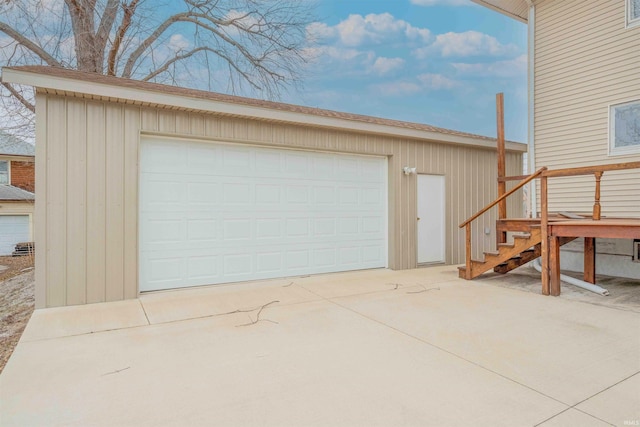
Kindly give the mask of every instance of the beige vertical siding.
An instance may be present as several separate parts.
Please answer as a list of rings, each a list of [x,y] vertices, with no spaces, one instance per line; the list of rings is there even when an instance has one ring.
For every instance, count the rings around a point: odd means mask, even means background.
[[[87,188],[91,189],[87,194],[87,229],[86,242],[87,252],[86,256],[87,266],[87,271],[92,272],[91,280],[87,280],[86,301],[92,303],[106,301],[106,273],[107,269],[106,258],[106,216],[107,212],[106,193],[106,149],[105,104],[89,101],[86,105],[87,113],[87,173],[86,178]]]
[[[47,202],[48,198],[47,183],[47,167],[49,163],[47,148],[49,135],[48,128],[48,103],[47,96],[37,92],[35,97],[36,101],[35,107],[37,120],[35,126],[36,141],[40,142],[36,146],[36,151],[35,178],[38,185],[38,196],[35,201],[34,210],[34,219],[39,229],[35,231],[34,241],[37,238],[40,242],[35,248],[35,254],[37,261],[35,265],[35,307],[39,309],[50,306],[47,294],[47,285],[53,283],[48,277],[49,272],[47,256],[47,235],[48,219]]]
[[[570,0],[564,1],[544,0],[536,3],[535,66],[535,167],[547,166],[551,169],[640,161],[640,154],[610,157],[608,135],[609,105],[640,99],[640,27],[625,28],[625,0]],[[605,174],[602,181],[602,207],[604,215],[615,216],[640,217],[640,169]],[[591,212],[593,204],[594,177],[551,179],[549,201],[551,210],[569,210],[577,212]]]
[[[38,193],[36,230],[47,230],[38,237],[37,253],[38,307],[90,303],[135,298],[138,294],[138,151],[141,134],[147,133],[210,140],[386,156],[389,162],[389,266],[394,269],[416,268],[417,252],[417,178],[401,173],[404,166],[416,167],[419,173],[445,175],[447,200],[446,262],[450,264],[464,263],[464,238],[458,224],[496,198],[496,153],[487,149],[299,126],[232,118],[62,96],[38,94],[37,159],[36,173],[39,181],[47,184]],[[495,211],[473,224],[476,257],[484,250],[492,250],[495,242]],[[507,153],[509,175],[521,175],[522,153]],[[508,210],[515,216],[521,216],[522,203],[520,195],[512,198]],[[485,235],[485,226],[491,231]]]

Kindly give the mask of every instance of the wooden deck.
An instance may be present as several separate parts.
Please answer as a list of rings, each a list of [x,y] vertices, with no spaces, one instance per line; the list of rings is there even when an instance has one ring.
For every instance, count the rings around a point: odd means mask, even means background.
[[[560,243],[562,238],[571,237],[579,237],[584,238],[584,281],[595,284],[596,266],[596,238],[603,238],[640,239],[640,219],[630,218],[608,218],[604,217],[599,220],[588,219],[580,220],[557,220],[549,221],[548,227],[549,245],[549,286],[551,295],[559,296],[561,291],[560,270]]]
[[[503,96],[499,93],[496,97],[498,132],[497,144],[498,158],[498,198],[469,218],[458,227],[465,229],[466,262],[464,267],[460,267],[460,277],[470,280],[492,269],[499,273],[505,273],[535,258],[540,257],[542,266],[542,295],[560,295],[560,246],[576,238],[584,238],[584,277],[586,282],[595,283],[596,238],[640,239],[640,218],[609,218],[601,216],[601,180],[604,174],[609,172],[634,169],[640,169],[640,161],[550,170],[543,166],[529,176],[505,176],[505,147],[503,121]],[[593,209],[586,217],[569,212],[550,213],[548,195],[549,190],[548,181],[559,177],[584,176],[592,175],[594,179]],[[533,180],[539,180],[540,188],[540,218],[528,219],[519,219],[507,218],[506,199]],[[498,217],[496,223],[497,251],[484,252],[484,260],[472,260],[472,223],[497,205]],[[507,181],[520,181],[507,192],[505,185]],[[522,233],[512,235],[514,243],[507,243],[508,233]]]

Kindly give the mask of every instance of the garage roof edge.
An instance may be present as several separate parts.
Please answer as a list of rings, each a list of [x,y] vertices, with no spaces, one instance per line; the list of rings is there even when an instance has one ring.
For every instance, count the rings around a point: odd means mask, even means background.
[[[404,137],[495,149],[496,139],[427,125],[333,111],[228,95],[96,74],[44,66],[3,67],[2,82],[30,85],[38,88],[91,95],[107,99],[117,99],[162,106],[169,106],[193,110],[310,126],[323,127],[398,137]],[[514,142],[507,142],[506,147],[508,151],[527,152],[526,144]]]

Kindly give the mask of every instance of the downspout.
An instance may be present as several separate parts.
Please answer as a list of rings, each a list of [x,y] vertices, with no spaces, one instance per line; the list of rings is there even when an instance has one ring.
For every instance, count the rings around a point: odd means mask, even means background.
[[[529,6],[528,19],[528,169],[527,173],[531,173],[536,170],[535,155],[535,91],[535,7],[534,0],[526,0]],[[531,214],[533,218],[537,217],[537,189],[536,180],[533,180],[530,185],[530,198]]]
[[[601,287],[596,284],[592,284],[588,282],[565,275],[561,274],[560,276],[560,280],[567,283],[598,294],[604,296],[609,296],[609,291]],[[542,270],[540,258],[533,261],[533,266],[538,272],[542,272]]]

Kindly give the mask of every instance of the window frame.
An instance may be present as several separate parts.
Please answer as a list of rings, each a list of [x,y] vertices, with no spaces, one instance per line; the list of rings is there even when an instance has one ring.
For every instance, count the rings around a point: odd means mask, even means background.
[[[640,26],[640,13],[639,11],[638,17],[634,18],[631,16],[632,10],[631,2],[634,0],[625,0],[625,14],[626,28],[630,28]]]
[[[640,99],[634,99],[613,104],[609,104],[608,109],[608,128],[609,156],[616,156],[625,155],[640,154],[640,144],[623,147],[615,147],[615,116],[614,112],[617,107],[622,107],[627,105],[638,104],[640,107]]]
[[[6,163],[7,167],[6,168],[6,175],[7,179],[5,183],[0,181],[0,185],[10,185],[11,183],[11,161],[6,159],[0,159],[0,163]],[[1,176],[5,173],[0,171],[0,176]]]

